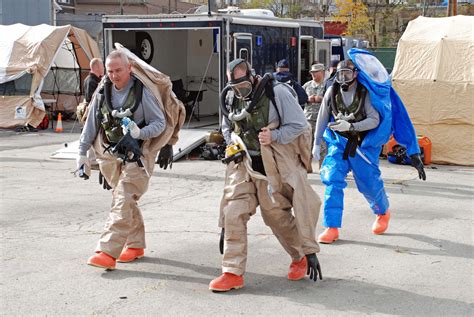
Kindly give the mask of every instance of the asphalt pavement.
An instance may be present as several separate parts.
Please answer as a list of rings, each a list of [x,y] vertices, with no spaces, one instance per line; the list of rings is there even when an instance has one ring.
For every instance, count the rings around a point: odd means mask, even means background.
[[[92,256],[110,207],[111,193],[99,187],[97,170],[88,181],[73,176],[75,161],[51,159],[50,154],[79,138],[78,128],[66,124],[65,133],[55,133],[50,130],[23,134],[0,130],[1,248],[0,314],[4,316],[67,316],[71,315],[158,316],[257,315],[274,316],[402,315],[417,316],[473,316],[473,222],[474,168],[432,165],[427,167],[427,182],[420,181],[413,167],[394,165],[382,160],[381,168],[391,206],[392,219],[387,234],[378,236],[371,234],[371,226],[375,218],[363,196],[358,192],[352,177],[348,177],[348,187],[345,192],[345,212],[339,241],[331,245],[322,245],[319,256],[324,280],[315,282],[305,279],[297,282],[287,280],[286,273],[291,260],[263,222],[259,212],[248,222],[249,246],[245,288],[225,293],[214,293],[208,290],[208,282],[220,274],[218,210],[223,187],[225,166],[221,162],[184,159],[174,163],[171,170],[155,169],[149,189],[140,202],[146,228],[147,246],[145,257],[129,264],[118,263],[116,271],[106,271],[86,265],[87,257]],[[324,191],[318,173],[308,175],[312,186],[322,198]],[[322,233],[321,214],[317,234]]]

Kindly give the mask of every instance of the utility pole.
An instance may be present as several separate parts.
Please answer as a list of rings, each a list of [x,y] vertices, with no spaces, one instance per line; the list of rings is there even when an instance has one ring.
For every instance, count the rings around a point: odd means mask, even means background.
[[[322,0],[320,5],[321,7],[323,22],[323,27],[324,25],[326,16],[328,12],[329,5],[328,5],[326,0]]]
[[[120,15],[123,15],[124,14],[123,7],[123,0],[120,0]]]
[[[57,20],[56,11],[56,5],[57,5],[54,0],[52,0],[52,7],[51,5],[52,9],[51,11],[52,19],[52,25],[55,26],[56,26],[56,18]]]

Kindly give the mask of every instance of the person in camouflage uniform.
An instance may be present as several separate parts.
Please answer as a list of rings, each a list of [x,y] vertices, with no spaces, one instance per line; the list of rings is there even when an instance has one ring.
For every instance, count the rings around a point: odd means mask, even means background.
[[[316,123],[323,98],[324,97],[325,85],[324,81],[325,69],[324,65],[320,63],[314,63],[311,68],[310,72],[313,79],[310,81],[306,82],[303,86],[308,96],[308,101],[305,106],[304,111],[306,117],[312,129],[313,141],[314,144],[314,135]],[[321,146],[321,150],[320,161],[319,165],[321,166],[323,160],[327,149],[325,142]]]

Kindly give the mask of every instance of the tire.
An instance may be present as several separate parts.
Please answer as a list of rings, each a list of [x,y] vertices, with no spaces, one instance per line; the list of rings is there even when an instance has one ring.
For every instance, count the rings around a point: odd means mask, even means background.
[[[146,32],[137,32],[136,35],[136,48],[137,56],[147,63],[150,64],[153,58],[154,52],[154,47],[152,39],[150,35]]]

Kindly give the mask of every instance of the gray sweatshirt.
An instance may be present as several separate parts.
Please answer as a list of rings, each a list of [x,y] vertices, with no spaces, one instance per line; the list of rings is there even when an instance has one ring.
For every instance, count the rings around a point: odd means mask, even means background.
[[[140,125],[145,121],[146,125],[140,131],[139,139],[146,140],[158,136],[164,131],[166,124],[165,118],[157,100],[149,90],[145,87],[143,87],[142,101],[141,102],[133,116],[135,122]],[[86,155],[86,153],[90,148],[96,137],[100,128],[100,123],[97,119],[96,114],[98,110],[98,98],[94,98],[94,102],[90,104],[90,115],[87,120],[80,137],[79,152],[80,155]],[[113,86],[111,90],[111,96],[112,104],[114,109],[120,109],[124,103],[128,95],[129,91],[133,86],[135,79],[133,76],[124,89],[118,90]]]
[[[321,107],[319,111],[318,117],[315,130],[315,144],[320,145],[323,138],[323,135],[332,114],[330,108],[330,104],[329,104],[332,92],[334,86],[330,86],[324,96]],[[364,131],[371,130],[377,127],[380,121],[379,114],[371,104],[369,92],[367,92],[364,105],[367,118],[359,122],[352,123],[355,131]],[[346,106],[351,104],[355,95],[357,84],[349,88],[347,92],[341,91],[342,99],[344,104]]]
[[[282,144],[287,144],[292,142],[297,137],[307,128],[309,127],[303,111],[299,105],[297,100],[292,92],[292,88],[286,84],[282,83],[276,83],[274,86],[275,102],[282,120],[280,127],[271,131],[272,141]],[[222,131],[225,139],[228,144],[232,143],[231,140],[230,135],[232,131],[230,122],[227,117],[223,116],[222,125]],[[269,115],[269,123],[276,122],[278,121],[278,114],[272,102],[270,100]]]

